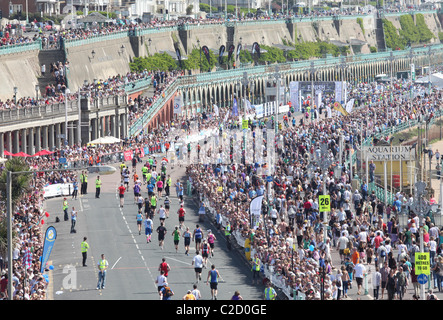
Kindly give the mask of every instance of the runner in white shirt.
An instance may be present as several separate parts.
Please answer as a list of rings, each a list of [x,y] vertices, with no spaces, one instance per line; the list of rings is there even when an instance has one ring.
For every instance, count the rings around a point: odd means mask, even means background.
[[[201,279],[201,275],[203,264],[203,258],[200,254],[198,250],[192,261],[192,264],[194,267],[196,278],[196,282],[198,283]]]

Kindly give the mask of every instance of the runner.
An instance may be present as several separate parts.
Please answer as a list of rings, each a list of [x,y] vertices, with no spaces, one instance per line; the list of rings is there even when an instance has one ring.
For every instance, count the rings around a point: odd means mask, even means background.
[[[165,222],[166,216],[166,212],[164,208],[163,209],[163,205],[161,205],[157,212],[159,216],[160,222],[163,223]]]
[[[207,279],[206,284],[209,284],[210,282],[211,296],[211,300],[217,300],[218,288],[218,280],[220,277],[220,275],[218,271],[215,267],[215,265],[212,265],[210,271],[208,271],[208,275]]]
[[[183,204],[181,204],[180,207],[177,212],[179,219],[178,217],[179,221],[179,227],[181,230],[183,226],[184,228],[184,222],[186,211],[183,206]]]
[[[203,264],[203,259],[198,250],[192,261],[192,264],[194,267],[196,278],[196,283],[198,283],[201,279],[201,275]]]
[[[204,239],[201,248],[202,246],[202,251],[203,265],[205,269],[207,265],[207,260],[209,256],[210,248],[209,244],[208,244],[206,239]]]
[[[145,228],[145,232],[147,243],[151,242],[152,231],[154,226],[153,227],[153,223],[152,219],[148,216],[146,216],[145,222],[144,224]]]
[[[163,271],[165,277],[167,278],[168,276],[168,274],[171,269],[169,264],[167,263],[165,258],[162,258],[162,261],[159,266],[158,271],[162,272]]]
[[[163,222],[161,222],[159,227],[157,229],[159,245],[161,248],[161,250],[163,250],[163,246],[165,237],[165,235],[167,231],[166,227],[163,224]]]
[[[170,197],[166,196],[164,201],[164,205],[166,213],[166,218],[169,218],[170,202],[169,198]]]
[[[139,210],[136,217],[137,225],[139,233],[140,236],[141,234],[141,229],[143,220],[143,216],[141,212],[141,210]]]
[[[208,232],[207,241],[209,243],[210,249],[210,253],[213,258],[214,255],[214,250],[216,237],[215,236],[209,228]]]
[[[196,229],[194,229],[193,237],[193,241],[195,241],[195,246],[196,252],[199,251],[200,251],[201,243],[202,239],[204,235],[202,230],[198,224],[196,225]]]
[[[181,234],[180,231],[179,231],[177,226],[176,226],[174,231],[172,233],[174,243],[176,251],[177,254],[178,251],[179,242]]]
[[[119,188],[118,186],[118,190],[120,201],[120,207],[123,208],[124,202],[124,196],[126,189],[123,184],[122,182]]]
[[[185,254],[189,256],[190,244],[192,235],[189,229],[189,227],[186,227],[186,231],[183,233],[184,243],[185,250]]]

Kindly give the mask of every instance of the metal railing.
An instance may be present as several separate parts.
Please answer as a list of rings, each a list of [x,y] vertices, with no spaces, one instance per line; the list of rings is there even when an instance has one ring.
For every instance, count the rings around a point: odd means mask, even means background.
[[[0,55],[4,55],[18,53],[28,51],[38,50],[42,50],[42,46],[41,39],[38,39],[35,41],[27,43],[23,43],[10,45],[6,45],[0,46]]]

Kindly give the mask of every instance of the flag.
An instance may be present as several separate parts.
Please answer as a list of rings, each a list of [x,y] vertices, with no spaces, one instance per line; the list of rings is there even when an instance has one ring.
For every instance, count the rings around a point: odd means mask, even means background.
[[[232,115],[236,117],[239,116],[237,102],[236,98],[234,98],[233,102]]]
[[[223,55],[225,51],[225,46],[223,45],[221,45],[219,51],[219,64],[222,64],[223,60],[222,62]]]
[[[213,106],[215,116],[218,117],[219,115],[219,109],[217,105],[215,103]]]
[[[33,256],[29,248],[26,248],[25,253],[23,257],[23,261],[26,268],[27,269],[31,268]]]
[[[52,250],[57,235],[56,230],[54,227],[50,226],[51,227],[48,227],[45,234],[45,238],[43,246],[43,252],[41,258],[41,268],[40,272],[43,273]]]
[[[240,42],[237,46],[236,60],[238,60],[240,52],[242,48],[242,46]]]
[[[206,45],[201,48],[201,49],[203,52],[208,62],[209,65],[210,63],[210,53],[208,48]]]
[[[347,116],[349,114],[343,107],[339,102],[335,102],[334,105],[334,110],[338,111],[343,114],[341,115]]]

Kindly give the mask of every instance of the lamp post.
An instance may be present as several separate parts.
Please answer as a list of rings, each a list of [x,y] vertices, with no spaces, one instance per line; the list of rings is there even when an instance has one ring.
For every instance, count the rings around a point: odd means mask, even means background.
[[[431,56],[435,53],[432,50],[431,46],[429,46],[428,49],[429,64],[428,69],[428,94],[430,94],[432,82],[431,84]]]
[[[249,82],[247,72],[243,72],[243,77],[241,81],[242,87],[242,102],[244,114],[244,118],[243,121],[247,121],[246,102],[246,89],[248,85]],[[246,166],[246,133],[248,129],[242,128],[243,130],[243,140],[242,161],[245,166]]]
[[[388,59],[390,62],[390,101],[392,104],[393,100],[393,68],[393,64],[394,58],[392,50]]]
[[[316,73],[316,68],[314,62],[312,61],[310,65],[310,69],[309,69],[311,77],[311,115],[311,121],[313,120],[313,116],[314,100],[314,80]]]
[[[279,66],[276,66],[274,76],[276,83],[276,98],[275,117],[275,125],[274,123],[275,129],[275,136],[276,140],[278,136],[278,115],[279,103],[279,99],[280,91],[279,93],[280,84],[280,80],[281,76],[279,70]]]
[[[426,194],[426,182],[420,181],[415,184],[415,193],[413,202],[411,206],[410,205],[411,210],[419,216],[419,221],[420,243],[420,252],[422,253],[424,252],[423,233],[424,221],[424,217],[429,211],[431,207],[427,200],[423,198]],[[425,289],[424,285],[421,285],[422,299],[425,300]]]
[[[199,60],[199,71],[201,74],[201,49],[200,40],[197,40],[197,41],[199,48],[200,59]]]
[[[410,80],[410,89],[409,87],[410,95],[410,100],[412,104],[412,89],[413,83],[415,80],[415,66],[412,62],[412,61],[414,57],[414,53],[412,48],[411,48],[408,54],[408,56],[410,63],[410,73],[411,71]]]

